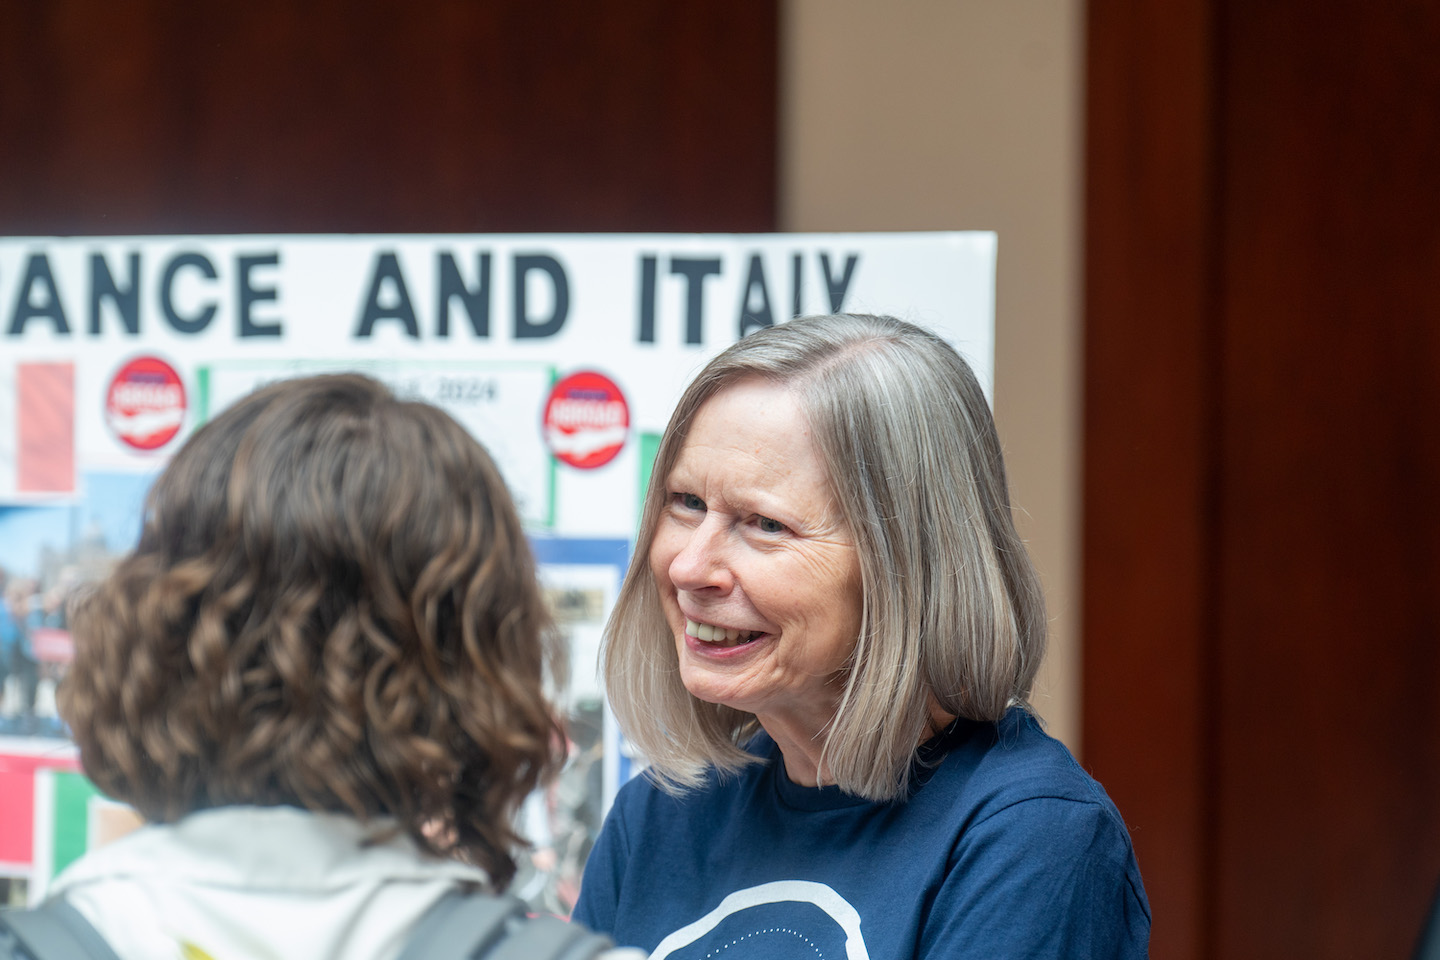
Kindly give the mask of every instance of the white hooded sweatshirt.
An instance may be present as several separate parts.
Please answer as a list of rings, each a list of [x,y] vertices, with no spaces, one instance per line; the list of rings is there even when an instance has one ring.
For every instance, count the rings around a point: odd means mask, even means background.
[[[94,925],[123,960],[394,960],[401,952],[416,921],[448,893],[469,882],[489,890],[488,877],[477,868],[423,854],[407,836],[360,824],[348,816],[313,813],[290,807],[230,807],[193,813],[176,824],[149,826],[90,853],[64,871],[51,886],[49,897],[64,897]]]

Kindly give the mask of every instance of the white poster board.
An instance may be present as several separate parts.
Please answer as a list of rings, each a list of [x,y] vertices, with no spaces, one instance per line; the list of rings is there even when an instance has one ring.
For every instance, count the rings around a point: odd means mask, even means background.
[[[990,232],[907,234],[740,235],[273,236],[0,239],[0,566],[9,576],[11,601],[0,612],[26,633],[29,664],[0,690],[0,735],[65,736],[53,710],[53,685],[69,655],[62,600],[75,583],[101,576],[138,538],[144,493],[169,456],[197,426],[262,382],[315,372],[359,369],[449,411],[488,447],[507,479],[536,547],[547,589],[570,607],[575,706],[598,699],[594,659],[599,630],[623,571],[656,444],[680,391],[708,359],[749,331],[802,313],[885,312],[928,326],[957,346],[988,390],[992,379],[996,238]],[[614,749],[604,760],[609,791],[625,773]]]

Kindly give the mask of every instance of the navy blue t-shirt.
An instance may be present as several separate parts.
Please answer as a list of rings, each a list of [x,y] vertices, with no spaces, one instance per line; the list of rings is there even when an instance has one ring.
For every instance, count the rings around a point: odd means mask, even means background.
[[[916,786],[905,803],[876,803],[844,794],[837,788],[799,787],[786,777],[775,742],[762,734],[749,748],[767,761],[680,797],[669,796],[641,777],[622,788],[587,864],[575,919],[625,945],[653,951],[652,960],[895,960],[899,958],[1146,958],[1151,912],[1125,825],[1101,787],[1024,710],[1012,709],[998,725],[963,721],[922,750]]]

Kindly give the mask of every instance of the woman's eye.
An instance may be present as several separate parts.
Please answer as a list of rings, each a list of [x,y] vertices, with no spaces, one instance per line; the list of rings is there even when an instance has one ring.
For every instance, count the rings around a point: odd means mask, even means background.
[[[703,500],[693,493],[682,493],[678,495],[680,503],[687,509],[692,510],[704,510],[706,505]]]
[[[761,516],[757,518],[757,524],[760,530],[766,533],[778,533],[783,532],[786,528],[784,524],[776,520],[766,517]]]

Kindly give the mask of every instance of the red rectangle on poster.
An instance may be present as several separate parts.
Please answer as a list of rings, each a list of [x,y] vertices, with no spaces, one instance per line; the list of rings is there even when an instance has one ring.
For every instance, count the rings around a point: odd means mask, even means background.
[[[29,493],[71,493],[75,488],[74,366],[70,363],[23,363],[17,365],[16,388],[18,430],[16,490]]]
[[[0,747],[0,864],[29,866],[33,859],[33,831],[35,771],[44,768],[79,770],[79,763],[72,757],[64,755],[53,748],[36,753],[12,753]]]

